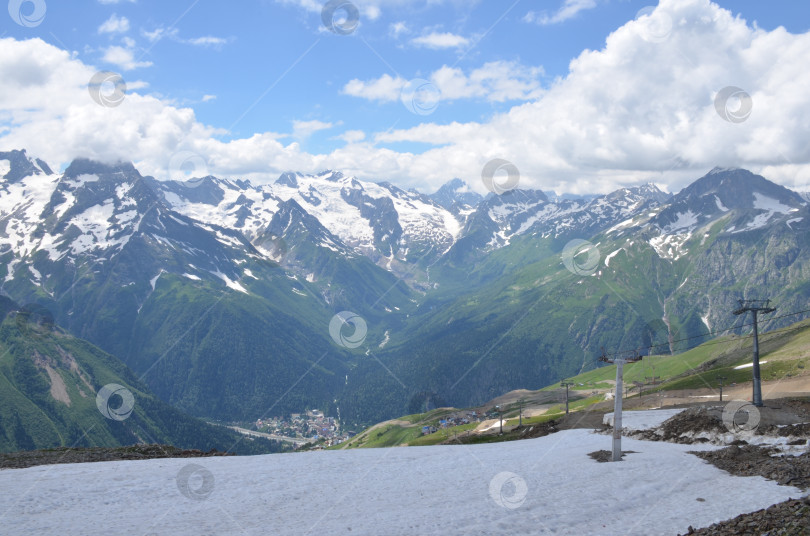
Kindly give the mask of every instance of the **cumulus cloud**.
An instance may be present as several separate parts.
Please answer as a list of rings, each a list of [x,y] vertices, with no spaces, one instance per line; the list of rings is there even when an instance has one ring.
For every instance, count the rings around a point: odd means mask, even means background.
[[[139,68],[148,67],[152,65],[152,61],[141,61],[135,58],[133,50],[119,46],[112,46],[107,48],[102,59],[106,62],[115,65],[121,69],[127,71]]]
[[[130,27],[130,21],[125,17],[119,17],[114,14],[98,27],[98,32],[102,34],[105,33],[125,33],[129,31]]]
[[[429,80],[440,92],[439,100],[450,101],[464,99],[482,99],[495,102],[501,102],[513,100],[532,100],[540,96],[542,90],[540,79],[544,70],[540,67],[527,67],[515,62],[498,61],[486,63],[480,68],[474,69],[467,74],[460,68],[443,66],[428,76]],[[343,87],[343,94],[375,101],[395,101],[400,99],[400,93],[409,80],[384,74],[379,78],[368,81],[353,79]]]
[[[538,12],[532,11],[526,14],[523,20],[532,23],[537,23],[541,25],[547,25],[561,23],[574,17],[582,11],[595,8],[597,4],[595,0],[564,0],[563,4],[556,12],[549,14],[546,12]]]
[[[95,70],[69,53],[39,40],[0,39],[0,149],[24,148],[58,167],[79,156],[110,160],[133,160],[143,172],[162,178],[172,155],[183,149],[203,155],[212,174],[270,180],[289,168],[309,172],[327,168],[340,169],[364,178],[384,179],[430,192],[450,178],[460,176],[482,191],[479,179],[483,165],[494,157],[512,161],[521,172],[521,186],[585,193],[609,190],[652,180],[675,191],[715,165],[746,167],[798,190],[810,191],[810,94],[810,77],[805,60],[810,54],[810,33],[794,35],[781,28],[769,31],[750,26],[706,0],[662,0],[652,16],[629,21],[610,35],[601,50],[587,50],[571,61],[569,73],[541,90],[528,85],[517,94],[534,96],[504,112],[475,122],[425,123],[384,133],[344,134],[346,144],[325,155],[303,152],[298,142],[283,144],[284,133],[260,132],[247,138],[230,139],[228,133],[200,122],[192,111],[131,90],[119,108],[104,108],[91,100],[86,87]],[[738,86],[749,94],[754,107],[746,120],[735,124],[720,117],[714,99],[728,86]],[[394,106],[400,79],[388,76],[372,84],[360,81],[343,89],[348,94],[362,92],[386,106]],[[460,86],[445,85],[448,94],[463,98],[477,91],[472,71],[463,72]],[[430,149],[420,153],[395,150],[403,141],[429,144]],[[668,22],[651,35],[649,19],[656,17]],[[482,83],[485,96],[510,93]],[[449,81],[460,77],[452,68],[446,68]]]
[[[348,130],[336,138],[341,139],[349,143],[357,143],[362,141],[366,138],[366,134],[361,130]]]
[[[447,32],[431,32],[431,33],[411,39],[411,43],[419,47],[434,49],[459,48],[469,44],[469,39],[459,35]]]
[[[307,138],[316,132],[332,128],[334,124],[329,122],[325,122],[318,120],[311,120],[307,121],[297,120],[293,120],[293,137],[300,139],[305,139]]]

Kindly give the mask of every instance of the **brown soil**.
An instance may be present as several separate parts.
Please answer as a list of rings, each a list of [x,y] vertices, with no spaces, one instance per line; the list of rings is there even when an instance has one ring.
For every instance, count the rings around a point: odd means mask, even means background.
[[[683,434],[694,434],[702,432],[714,432],[721,433],[726,431],[720,416],[704,407],[695,407],[686,410],[666,420],[659,428],[626,433],[628,436],[643,440],[658,441],[664,441],[688,444],[708,441],[685,436]]]
[[[190,458],[216,456],[229,456],[233,453],[218,452],[214,449],[208,452],[196,450],[186,450],[164,445],[134,445],[134,446],[110,448],[97,447],[89,448],[72,448],[64,447],[31,451],[24,451],[9,453],[0,453],[0,469],[17,469],[40,465],[125,460],[137,460],[161,458]]]
[[[603,463],[612,461],[612,451],[604,450],[598,450],[600,451],[595,451],[588,454],[590,457],[598,462]],[[623,460],[626,454],[630,454],[636,451],[622,451],[621,459]]]

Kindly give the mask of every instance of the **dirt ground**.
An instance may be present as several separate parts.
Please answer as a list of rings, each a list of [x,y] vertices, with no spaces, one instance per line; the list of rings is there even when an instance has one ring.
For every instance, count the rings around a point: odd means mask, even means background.
[[[187,450],[165,445],[136,445],[127,447],[107,448],[100,447],[86,448],[72,448],[64,447],[31,451],[24,451],[9,453],[0,453],[0,470],[24,468],[40,465],[105,461],[132,460],[163,458],[190,458],[216,456],[232,456],[233,454],[220,452],[213,450],[206,452],[195,450]]]

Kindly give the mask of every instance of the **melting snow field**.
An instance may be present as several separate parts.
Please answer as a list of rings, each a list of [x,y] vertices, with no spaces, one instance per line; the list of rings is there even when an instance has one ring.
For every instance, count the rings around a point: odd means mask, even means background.
[[[708,447],[623,439],[623,450],[636,451],[618,463],[598,463],[586,456],[589,452],[610,448],[611,437],[586,430],[571,430],[536,439],[486,445],[420,447],[301,453],[262,456],[173,459],[59,465],[0,471],[0,526],[3,534],[71,534],[94,535],[127,534],[201,535],[210,534],[492,535],[496,534],[659,535],[684,533],[688,526],[704,526],[801,495],[801,491],[759,478],[733,477],[686,452]]]

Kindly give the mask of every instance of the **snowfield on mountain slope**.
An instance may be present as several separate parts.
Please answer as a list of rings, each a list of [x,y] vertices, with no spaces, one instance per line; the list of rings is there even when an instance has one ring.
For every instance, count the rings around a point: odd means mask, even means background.
[[[733,477],[687,452],[711,447],[624,439],[625,460],[618,463],[597,463],[587,453],[610,448],[611,437],[578,428],[531,440],[473,446],[444,446],[313,452],[249,457],[216,457],[193,460],[200,469],[187,479],[189,459],[166,459],[46,466],[0,471],[0,520],[4,534],[168,534],[177,535],[228,534],[479,535],[506,534],[639,535],[684,533],[688,526],[705,526],[800,495],[800,490],[757,477]]]

